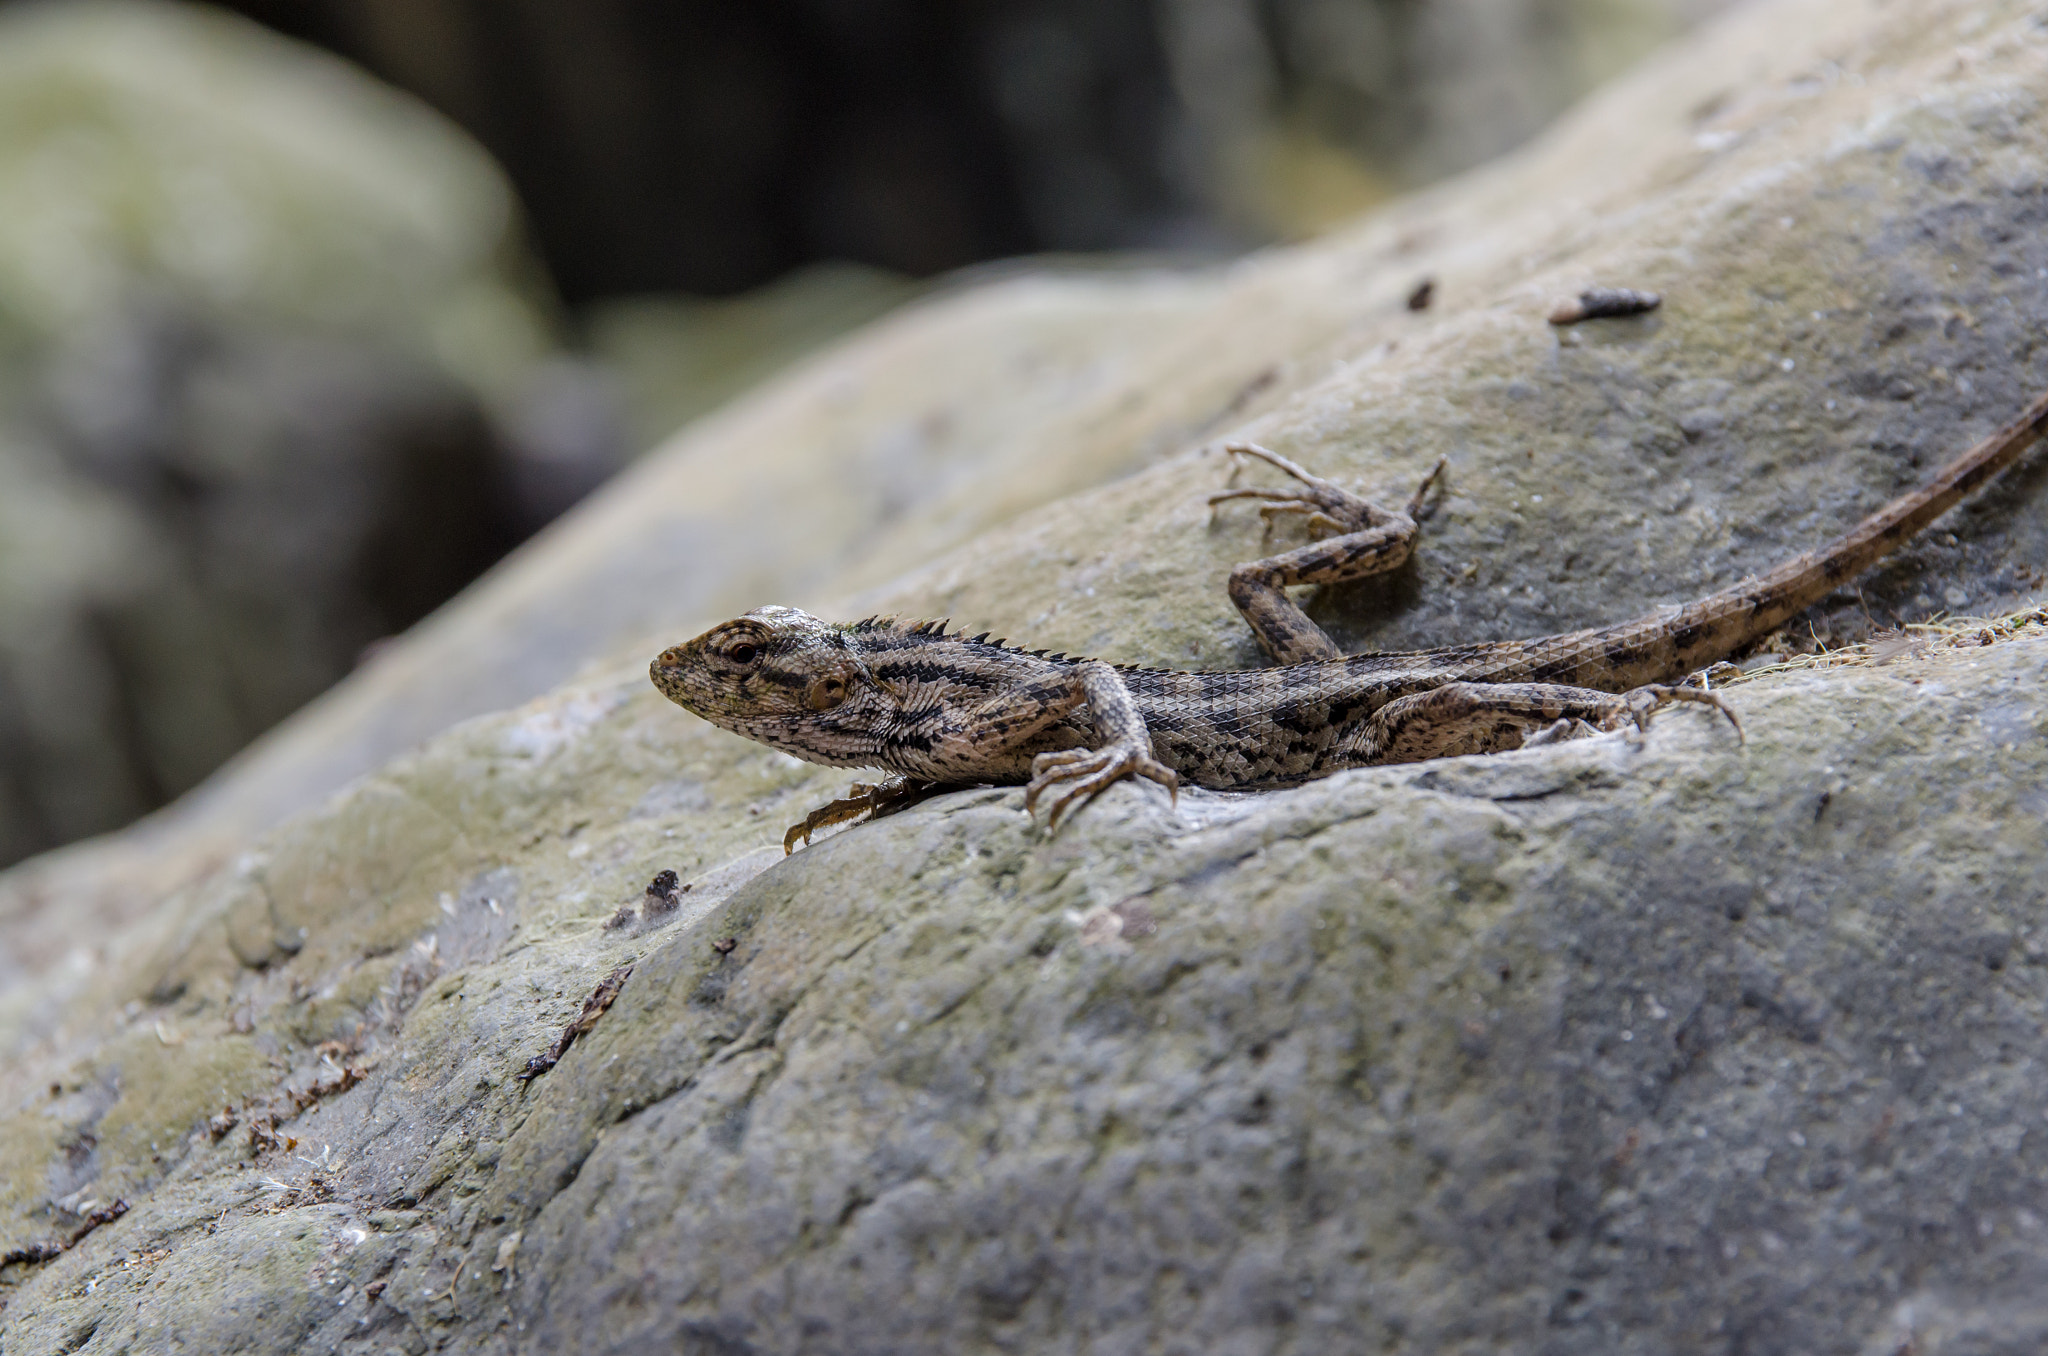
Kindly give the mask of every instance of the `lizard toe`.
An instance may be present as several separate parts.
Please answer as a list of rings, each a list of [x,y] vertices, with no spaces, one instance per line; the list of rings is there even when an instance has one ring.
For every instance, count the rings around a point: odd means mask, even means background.
[[[943,788],[942,784],[900,776],[878,784],[852,782],[846,797],[832,801],[806,815],[803,821],[789,827],[784,836],[785,855],[791,855],[799,840],[808,847],[817,831],[843,823],[883,817],[914,805]]]
[[[1132,772],[1166,788],[1169,792],[1171,802],[1177,804],[1179,778],[1175,771],[1151,757],[1142,757],[1133,765]]]
[[[1691,704],[1711,706],[1725,716],[1737,733],[1739,743],[1747,740],[1738,717],[1719,692],[1702,688],[1661,684],[1648,684],[1625,693],[1621,699],[1629,719],[1639,731],[1646,731],[1654,714],[1668,705]]]
[[[1178,775],[1135,744],[1120,741],[1098,750],[1074,749],[1039,755],[1034,761],[1032,778],[1026,789],[1025,802],[1027,813],[1032,812],[1041,796],[1053,792],[1048,804],[1047,832],[1054,832],[1071,810],[1078,809],[1115,782],[1131,776],[1140,776],[1166,787],[1177,801]]]
[[[1035,761],[1033,778],[1026,788],[1025,802],[1027,813],[1034,811],[1040,798],[1050,793],[1046,803],[1048,832],[1054,831],[1070,809],[1084,803],[1124,773],[1111,751],[1081,751],[1082,757],[1043,755]]]
[[[1595,727],[1583,720],[1566,717],[1559,719],[1525,737],[1521,746],[1525,749],[1557,744],[1584,737],[1598,732]]]
[[[871,807],[874,788],[864,783],[856,782],[851,786],[847,797],[834,800],[808,813],[803,820],[787,828],[783,841],[786,856],[791,855],[799,841],[808,846],[817,831],[866,815]]]

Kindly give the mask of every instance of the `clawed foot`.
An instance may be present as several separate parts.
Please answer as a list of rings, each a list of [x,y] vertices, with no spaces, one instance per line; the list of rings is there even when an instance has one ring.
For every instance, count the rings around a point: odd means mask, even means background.
[[[1739,742],[1746,742],[1746,737],[1735,713],[1718,692],[1697,687],[1648,684],[1621,695],[1622,710],[1620,717],[1632,722],[1637,731],[1646,731],[1654,714],[1665,706],[1686,703],[1710,706],[1721,712],[1735,729]],[[1620,728],[1618,721],[1608,728]]]
[[[1533,733],[1523,740],[1521,747],[1525,749],[1557,744],[1591,736],[1600,733],[1598,728],[1579,718],[1561,718]]]
[[[1033,761],[1033,776],[1026,789],[1025,809],[1031,813],[1039,797],[1049,791],[1057,792],[1050,804],[1047,827],[1049,833],[1056,831],[1062,817],[1068,809],[1085,803],[1117,780],[1133,775],[1145,777],[1167,788],[1177,801],[1178,774],[1159,762],[1135,742],[1119,740],[1097,750],[1079,748],[1041,754]]]
[[[1232,443],[1222,450],[1237,457],[1253,457],[1266,461],[1300,483],[1300,489],[1239,488],[1209,496],[1207,502],[1211,507],[1232,499],[1249,498],[1265,501],[1258,512],[1269,528],[1280,515],[1303,515],[1311,538],[1358,532],[1394,517],[1373,503],[1309,472],[1296,463],[1255,443]],[[1426,495],[1446,465],[1441,458],[1425,477],[1405,508],[1405,517],[1420,520]]]
[[[895,778],[879,784],[851,783],[847,797],[835,800],[809,813],[801,823],[792,826],[784,833],[785,856],[790,855],[799,841],[808,846],[814,834],[822,829],[847,822],[883,817],[909,807],[943,789],[939,784],[904,778]]]

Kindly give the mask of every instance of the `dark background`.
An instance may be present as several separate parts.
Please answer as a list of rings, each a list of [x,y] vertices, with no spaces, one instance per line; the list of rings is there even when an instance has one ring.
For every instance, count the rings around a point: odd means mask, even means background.
[[[1526,139],[1581,92],[1716,4],[1712,0],[902,0],[242,0],[228,8],[342,55],[429,103],[474,134],[511,173],[558,289],[571,306],[622,294],[668,291],[718,297],[758,286],[814,260],[851,260],[921,277],[996,257],[1048,251],[1227,251],[1315,229],[1385,195],[1479,162]]]
[[[611,295],[664,291],[720,296],[763,284],[808,261],[845,258],[920,276],[1022,252],[1224,243],[1168,169],[1178,125],[1163,50],[1147,4],[1121,0],[979,3],[938,0],[764,0],[749,4],[607,0],[247,0],[229,6],[282,32],[330,48],[428,101],[474,134],[511,173],[561,295],[572,305]]]

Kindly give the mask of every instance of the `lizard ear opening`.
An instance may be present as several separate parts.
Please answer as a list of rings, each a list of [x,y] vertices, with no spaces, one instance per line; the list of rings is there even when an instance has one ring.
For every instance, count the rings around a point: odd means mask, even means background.
[[[820,712],[832,709],[844,702],[848,694],[849,688],[846,678],[837,672],[823,675],[813,680],[806,691],[805,702],[809,709]]]

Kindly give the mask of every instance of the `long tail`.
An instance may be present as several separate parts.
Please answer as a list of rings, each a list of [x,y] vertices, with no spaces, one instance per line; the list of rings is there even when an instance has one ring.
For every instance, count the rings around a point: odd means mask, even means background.
[[[1898,548],[1954,505],[2007,468],[2048,430],[2048,394],[2043,395],[2018,417],[1950,462],[1922,487],[1895,500],[1831,542],[1679,609],[1615,625],[1527,643],[1526,657],[1543,680],[1607,689],[1678,678],[1739,650],[1777,628]]]

